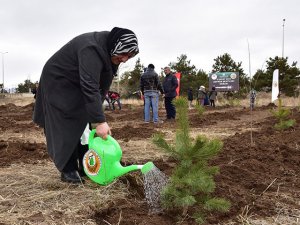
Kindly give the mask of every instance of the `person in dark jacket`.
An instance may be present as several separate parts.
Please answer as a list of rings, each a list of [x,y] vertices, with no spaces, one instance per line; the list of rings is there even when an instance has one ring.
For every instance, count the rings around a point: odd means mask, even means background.
[[[188,91],[188,95],[189,109],[193,108],[192,107],[193,97],[193,92],[192,88],[189,88]]]
[[[31,92],[34,96],[34,99],[36,99],[36,97],[38,86],[38,82],[36,82],[34,86],[31,91]],[[33,110],[34,112],[35,103],[34,101],[33,106]]]
[[[167,120],[174,120],[176,116],[176,110],[175,106],[172,101],[177,96],[176,89],[178,86],[178,81],[175,75],[171,73],[170,66],[169,68],[168,66],[164,68],[164,72],[166,76],[163,81],[164,96],[166,113],[167,115]]]
[[[162,86],[157,73],[154,71],[154,67],[155,68],[153,64],[149,64],[146,70],[142,75],[140,79],[140,88],[142,93],[144,97],[144,119],[145,123],[149,123],[150,121],[150,109],[152,106],[153,122],[156,123],[160,123],[158,114],[159,98],[159,91],[162,95],[164,93],[163,90]]]
[[[34,99],[36,99],[36,97],[38,86],[38,82],[36,82],[34,87],[33,87],[31,91],[34,96]]]
[[[79,183],[83,182],[78,172],[78,160],[82,162],[80,151],[80,139],[88,123],[96,123],[96,134],[105,140],[111,132],[103,111],[101,103],[103,103],[105,93],[108,91],[120,63],[125,62],[136,55],[139,51],[137,37],[131,30],[115,27],[111,31],[93,32],[80,35],[70,41],[54,54],[46,63],[41,74],[34,113],[34,122],[44,128],[46,139],[48,152],[58,170],[61,172],[61,180],[66,182]]]
[[[209,93],[210,106],[215,107],[215,101],[217,97],[217,92],[215,87],[212,87],[212,89]]]

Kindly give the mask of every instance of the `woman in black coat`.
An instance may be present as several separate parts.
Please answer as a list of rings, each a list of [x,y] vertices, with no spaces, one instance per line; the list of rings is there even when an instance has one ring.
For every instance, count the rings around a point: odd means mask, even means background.
[[[61,180],[74,183],[81,183],[82,181],[78,173],[78,155],[80,146],[79,141],[87,123],[97,123],[96,130],[97,135],[105,139],[110,132],[110,128],[106,121],[102,108],[102,103],[104,99],[104,94],[108,91],[119,64],[126,61],[138,53],[138,44],[136,36],[131,30],[116,27],[109,31],[87,33],[80,35],[71,40],[58,51],[48,60],[43,69],[36,98],[34,114],[34,122],[43,127],[46,135],[47,149],[57,168],[61,173]]]

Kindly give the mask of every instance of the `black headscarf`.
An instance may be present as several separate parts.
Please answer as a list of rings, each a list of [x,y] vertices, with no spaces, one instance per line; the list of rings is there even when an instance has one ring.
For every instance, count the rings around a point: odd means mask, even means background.
[[[131,30],[123,28],[114,27],[109,34],[108,39],[108,44],[107,42],[109,53],[110,51],[111,56],[123,54],[128,53],[133,53],[133,56],[137,54],[138,54],[139,50],[138,45],[138,41],[136,36]]]

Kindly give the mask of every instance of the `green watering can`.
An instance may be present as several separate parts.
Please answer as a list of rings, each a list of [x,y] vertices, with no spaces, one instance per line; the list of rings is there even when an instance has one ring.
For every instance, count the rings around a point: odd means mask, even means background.
[[[109,134],[106,140],[105,140],[100,137],[95,137],[96,130],[94,128],[89,135],[89,142],[88,140],[89,150],[85,154],[83,158],[83,164],[84,170],[87,176],[93,181],[101,185],[106,185],[111,183],[117,178],[129,172],[139,170],[144,174],[145,174],[155,167],[152,162],[148,162],[143,165],[131,165],[124,168],[120,163],[122,155],[122,151],[120,146],[116,140],[112,137]]]

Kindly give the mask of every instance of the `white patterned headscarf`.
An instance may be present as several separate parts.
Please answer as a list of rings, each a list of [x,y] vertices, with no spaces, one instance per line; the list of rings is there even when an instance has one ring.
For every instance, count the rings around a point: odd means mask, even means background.
[[[132,57],[139,53],[138,42],[136,35],[130,30],[122,28],[114,27],[116,28],[113,28],[108,37],[108,48],[110,52],[111,56],[119,55],[124,54],[130,53],[132,54],[131,58]]]

